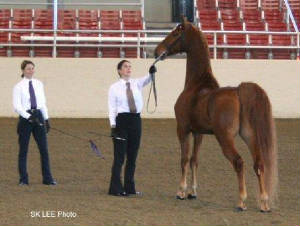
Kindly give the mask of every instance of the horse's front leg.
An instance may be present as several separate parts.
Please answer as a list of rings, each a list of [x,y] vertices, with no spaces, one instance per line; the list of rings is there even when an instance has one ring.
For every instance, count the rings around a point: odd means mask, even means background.
[[[189,158],[189,133],[185,132],[179,128],[177,130],[178,137],[181,145],[181,165],[182,173],[180,183],[179,190],[177,193],[177,194],[176,198],[182,200],[186,198],[187,182],[187,177]]]

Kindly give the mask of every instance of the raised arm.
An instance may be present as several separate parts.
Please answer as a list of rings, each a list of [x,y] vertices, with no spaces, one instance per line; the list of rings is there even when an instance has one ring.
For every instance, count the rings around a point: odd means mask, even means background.
[[[151,79],[151,74],[153,74],[157,71],[155,66],[153,65],[149,68],[149,72],[148,75],[145,76],[139,79],[138,80],[138,86],[140,89],[144,87],[145,86],[150,83]]]
[[[151,75],[148,73],[147,75],[141,78],[137,79],[137,83],[139,88],[143,88],[145,86],[150,83],[151,79]]]

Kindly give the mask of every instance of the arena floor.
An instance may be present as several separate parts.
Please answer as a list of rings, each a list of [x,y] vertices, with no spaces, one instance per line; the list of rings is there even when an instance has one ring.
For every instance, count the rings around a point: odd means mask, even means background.
[[[300,182],[299,178],[300,172],[300,119],[276,120],[278,134],[279,168],[280,186],[279,193],[280,201],[278,207],[270,213],[264,214],[260,213],[256,203],[257,180],[252,168],[252,161],[249,153],[245,145],[240,138],[236,139],[237,146],[246,163],[246,180],[248,191],[247,212],[236,212],[234,208],[237,200],[237,179],[229,163],[222,154],[219,146],[213,136],[205,136],[200,156],[198,176],[199,184],[198,199],[181,201],[175,199],[180,173],[179,163],[180,157],[179,145],[176,136],[176,120],[143,120],[143,134],[136,174],[137,189],[144,192],[143,197],[133,198],[113,197],[107,195],[112,161],[112,145],[110,139],[98,137],[87,133],[91,131],[109,133],[108,121],[101,119],[55,119],[51,121],[52,126],[80,136],[94,139],[104,154],[105,160],[99,158],[91,151],[87,142],[64,136],[52,130],[49,135],[49,145],[52,171],[59,184],[53,188],[41,184],[41,178],[39,154],[35,144],[32,139],[28,161],[28,168],[30,179],[30,187],[18,187],[17,158],[18,149],[16,131],[16,119],[2,119],[0,121],[1,128],[0,133],[0,225],[19,225],[80,225],[84,226],[93,225],[220,225],[288,225],[295,226],[300,224]],[[57,216],[62,211],[72,217]],[[40,217],[35,215],[40,211]]]

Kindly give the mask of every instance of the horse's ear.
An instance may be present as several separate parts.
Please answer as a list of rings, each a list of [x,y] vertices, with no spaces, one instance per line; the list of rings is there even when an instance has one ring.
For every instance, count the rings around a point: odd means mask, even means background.
[[[185,28],[188,21],[187,18],[183,15],[181,15],[181,20],[182,28],[184,29]]]

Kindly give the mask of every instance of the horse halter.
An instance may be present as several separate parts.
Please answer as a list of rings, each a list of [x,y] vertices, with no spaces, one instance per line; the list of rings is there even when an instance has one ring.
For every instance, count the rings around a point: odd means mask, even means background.
[[[182,28],[181,29],[180,34],[178,38],[174,41],[168,45],[165,45],[166,49],[167,50],[163,53],[166,53],[163,55],[167,55],[170,51],[172,47],[173,48],[178,42],[181,42],[181,46],[184,46],[185,39],[185,35]],[[178,24],[180,25],[177,25],[176,29],[180,26],[182,26],[182,24]]]

